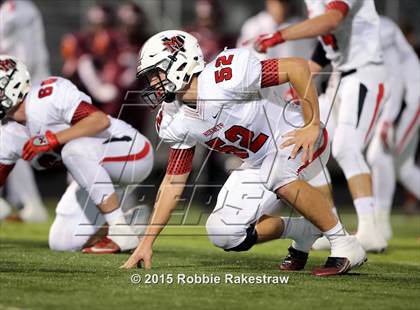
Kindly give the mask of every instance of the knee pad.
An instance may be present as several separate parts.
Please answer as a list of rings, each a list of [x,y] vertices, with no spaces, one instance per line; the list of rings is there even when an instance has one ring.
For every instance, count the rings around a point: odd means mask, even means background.
[[[353,176],[361,174],[370,173],[370,170],[366,162],[365,158],[363,154],[363,139],[359,138],[359,133],[355,129],[350,126],[341,126],[336,129],[333,141],[332,150],[333,157],[337,160],[347,179],[351,178]]]
[[[206,224],[206,228],[208,235],[209,240],[216,246],[223,249],[227,251],[245,251],[252,247],[256,243],[257,237],[254,224],[247,228],[245,225],[229,225],[222,221],[221,217],[216,213],[212,213],[209,217]]]
[[[258,237],[257,232],[255,228],[255,224],[251,224],[246,230],[246,237],[244,241],[243,241],[238,245],[232,248],[226,249],[224,250],[227,251],[234,251],[236,252],[247,251],[255,245],[257,241]]]

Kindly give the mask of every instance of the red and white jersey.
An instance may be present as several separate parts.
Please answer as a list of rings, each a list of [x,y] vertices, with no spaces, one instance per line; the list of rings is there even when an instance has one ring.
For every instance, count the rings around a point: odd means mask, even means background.
[[[318,38],[326,51],[326,56],[331,62],[335,70],[342,71],[352,70],[370,63],[377,64],[382,62],[382,49],[380,41],[380,21],[373,0],[305,0],[308,12],[310,18],[323,14],[328,10],[333,9],[341,11],[345,17],[339,26],[331,33]]]
[[[0,165],[14,165],[18,159],[20,159],[22,155],[22,150],[25,143],[29,138],[29,132],[25,126],[13,121],[8,121],[7,123],[0,125]]]
[[[31,136],[42,135],[48,130],[56,132],[69,128],[90,113],[97,109],[91,103],[90,97],[78,90],[76,86],[68,80],[60,77],[51,77],[40,84],[33,85],[25,101],[25,110],[29,132]],[[109,117],[111,122],[110,127],[96,136],[106,138],[112,136],[118,137],[134,130],[130,125],[120,120]]]
[[[198,94],[197,103],[195,108],[177,102],[171,103],[164,103],[157,117],[157,128],[160,138],[171,145],[171,149],[189,149],[199,143],[217,151],[235,155],[253,166],[258,166],[267,154],[277,149],[277,141],[281,133],[285,133],[286,124],[282,106],[271,102],[262,95],[261,88],[277,85],[278,80],[277,61],[273,60],[259,61],[250,50],[244,48],[226,50],[219,54],[214,61],[207,65],[198,78]],[[300,112],[298,108],[294,111],[290,110],[287,114],[287,122],[294,124],[301,124],[303,120]]]
[[[8,0],[0,5],[0,53],[14,56],[20,59],[26,64],[31,75],[32,81],[36,83],[41,81],[49,76],[49,58],[45,40],[44,27],[42,17],[38,9],[31,1],[23,0]]]

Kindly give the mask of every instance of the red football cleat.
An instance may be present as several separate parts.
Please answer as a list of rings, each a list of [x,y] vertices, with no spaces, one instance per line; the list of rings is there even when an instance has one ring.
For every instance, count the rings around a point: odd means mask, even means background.
[[[351,268],[351,264],[349,259],[342,257],[328,257],[328,258],[324,266],[316,268],[312,271],[312,275],[319,276],[326,276],[341,275],[347,273]]]
[[[284,258],[283,262],[279,265],[279,269],[283,271],[298,271],[304,269],[305,266],[308,258],[308,253],[297,250],[290,246],[288,249],[288,255]]]
[[[110,254],[119,253],[120,249],[118,245],[110,239],[105,236],[101,239],[95,244],[93,246],[89,247],[83,249],[82,252],[88,254]]]

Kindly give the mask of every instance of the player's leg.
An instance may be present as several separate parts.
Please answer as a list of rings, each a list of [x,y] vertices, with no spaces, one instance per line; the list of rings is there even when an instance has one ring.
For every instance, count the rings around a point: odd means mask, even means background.
[[[206,225],[208,236],[211,242],[216,246],[226,250],[247,250],[253,246],[258,240],[258,235],[255,230],[255,226],[259,218],[264,214],[274,214],[276,209],[280,207],[280,202],[275,195],[260,184],[258,169],[243,169],[233,171],[219,192],[215,208],[208,218]],[[280,237],[282,228],[278,229],[274,227],[273,231],[269,231],[265,237],[261,235],[260,238],[265,238],[271,239]]]
[[[333,155],[338,162],[346,177],[358,218],[358,229],[357,236],[366,250],[376,252],[383,251],[387,244],[375,222],[374,201],[371,176],[363,151],[374,131],[375,125],[381,109],[388,97],[388,89],[383,81],[385,78],[382,66],[368,66],[342,79],[340,93],[340,109],[333,141]]]
[[[111,238],[118,246],[121,251],[125,251],[136,246],[138,239],[134,234],[131,228],[126,222],[119,204],[119,200],[115,190],[113,182],[105,168],[101,165],[101,161],[105,154],[104,139],[92,137],[86,137],[69,141],[63,148],[61,153],[63,161],[66,167],[80,187],[89,193],[90,198],[102,213],[111,230],[115,232]]]
[[[80,251],[87,243],[90,238],[105,224],[105,220],[102,214],[98,210],[92,200],[89,199],[89,194],[74,181],[68,187],[58,203],[56,210],[56,216],[49,233],[49,246],[51,250],[62,251]]]
[[[7,181],[8,199],[13,205],[22,205],[23,209],[18,213],[23,220],[29,222],[44,222],[48,220],[48,213],[41,199],[35,180],[33,171],[29,163],[23,160],[18,160]]]
[[[275,194],[265,188],[260,182],[258,169],[246,169],[233,171],[219,193],[216,206],[214,210],[207,220],[206,227],[210,241],[215,245],[227,251],[247,251],[255,244],[281,238],[295,240],[298,244],[296,252],[301,252],[299,261],[295,260],[292,266],[284,262],[280,265],[280,269],[299,270],[304,268],[308,257],[308,253],[313,242],[321,233],[303,217],[281,217],[277,214],[283,202],[278,199]]]
[[[303,180],[310,180],[324,169],[329,156],[329,148],[328,137],[325,130],[320,135],[316,147],[316,153],[318,156],[314,158],[312,162],[302,165],[301,153],[293,160],[289,158],[291,147],[285,148],[267,156],[264,160],[261,170],[261,178],[264,182],[267,188],[275,192],[280,197],[286,200],[301,214],[322,232],[327,237],[331,244],[331,255],[324,267],[313,271],[315,275],[321,275],[342,274],[354,267],[361,265],[366,259],[365,252],[355,238],[348,235],[341,223],[332,211],[332,207],[322,193]],[[289,256],[294,256],[293,252],[289,251]]]
[[[0,197],[0,221],[9,216],[12,211],[12,209],[10,205],[9,205],[7,201]],[[1,191],[0,193],[1,195]]]
[[[151,172],[153,165],[153,150],[150,143],[144,136],[133,130],[126,138],[108,140],[104,143],[105,149],[104,157],[101,160],[101,168],[105,170],[114,184],[121,188],[124,188],[124,194],[119,200],[117,196],[114,196],[115,200],[111,203],[122,206],[127,199],[127,196],[131,195],[133,191]],[[145,230],[150,212],[143,212],[146,206],[143,206],[142,211],[134,213],[136,225],[131,225],[132,236],[122,233],[123,226],[132,224],[129,222],[118,223],[118,225],[110,225],[108,233],[108,238],[112,240],[118,246],[123,243],[126,243],[125,247],[128,249],[137,244],[138,238]],[[96,250],[103,252],[107,247],[112,248],[116,246],[111,243],[104,244],[103,242],[83,250],[87,253],[95,253]],[[131,207],[139,207],[136,204]]]
[[[375,208],[376,224],[383,235],[388,241],[392,236],[392,231],[390,223],[390,216],[393,198],[396,187],[396,179],[394,161],[393,155],[391,150],[386,151],[382,142],[381,142],[379,129],[377,130],[373,139],[369,146],[367,154],[368,161],[372,172],[373,190],[375,197]]]
[[[395,159],[398,176],[399,181],[413,194],[420,200],[419,172],[420,168],[415,163],[415,157],[419,139],[420,117],[420,102],[416,105],[414,104],[408,105],[407,109],[405,109],[395,130]],[[412,99],[418,101],[418,97]],[[418,107],[416,109],[411,107]]]
[[[328,201],[328,202],[332,207],[332,211],[338,218],[338,213],[334,203],[333,196],[333,186],[331,182],[331,177],[328,169],[326,168],[308,182],[310,185],[318,189],[324,196]],[[327,238],[324,236],[317,239],[312,246],[312,250],[330,250],[331,246]]]

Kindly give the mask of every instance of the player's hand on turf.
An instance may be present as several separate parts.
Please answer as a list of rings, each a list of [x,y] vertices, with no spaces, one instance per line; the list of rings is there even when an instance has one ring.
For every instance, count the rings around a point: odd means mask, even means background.
[[[23,152],[22,156],[24,160],[32,160],[37,154],[42,153],[48,152],[53,150],[60,145],[60,144],[55,134],[50,131],[46,131],[45,135],[35,136],[29,139],[25,144],[23,148]]]
[[[151,247],[140,244],[130,257],[120,268],[128,269],[138,267],[140,268],[142,263],[143,263],[145,269],[151,269],[152,265],[152,258],[153,252]]]
[[[291,131],[282,136],[285,140],[280,146],[280,148],[285,148],[289,146],[294,145],[293,149],[289,157],[295,159],[297,155],[302,150],[302,164],[304,164],[307,160],[312,161],[314,152],[314,147],[320,133],[320,129],[319,125],[315,125],[311,124],[311,125]]]
[[[284,42],[284,40],[280,31],[270,34],[264,34],[257,37],[254,42],[254,48],[257,52],[262,53],[266,53],[268,49]]]

